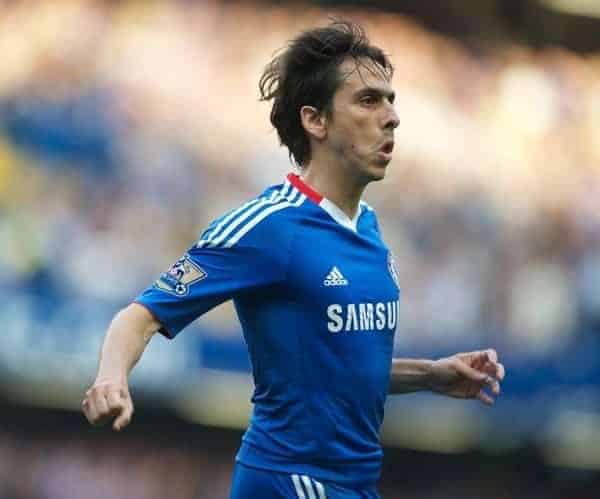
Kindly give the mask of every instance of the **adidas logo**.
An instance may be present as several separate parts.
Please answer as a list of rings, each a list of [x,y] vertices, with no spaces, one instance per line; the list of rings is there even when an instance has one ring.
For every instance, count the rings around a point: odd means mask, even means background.
[[[342,274],[335,265],[330,271],[326,277],[324,281],[324,286],[344,286],[348,285],[348,280],[344,278]]]

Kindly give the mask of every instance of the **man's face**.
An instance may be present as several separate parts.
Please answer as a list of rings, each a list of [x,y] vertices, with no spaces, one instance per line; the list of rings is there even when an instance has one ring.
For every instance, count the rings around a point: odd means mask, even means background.
[[[348,58],[337,69],[342,77],[342,83],[334,95],[331,112],[327,124],[327,134],[324,144],[350,169],[348,173],[365,182],[382,179],[385,175],[385,170],[392,157],[394,129],[400,124],[394,106],[394,94],[388,77],[371,61],[364,58],[358,66],[354,59]]]

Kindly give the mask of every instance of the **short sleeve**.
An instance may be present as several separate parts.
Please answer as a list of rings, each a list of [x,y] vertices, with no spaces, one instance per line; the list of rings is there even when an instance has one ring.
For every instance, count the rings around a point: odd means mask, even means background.
[[[207,229],[198,243],[192,247],[167,271],[161,274],[155,282],[136,298],[135,302],[147,308],[162,325],[161,333],[170,338],[174,337],[191,322],[214,307],[241,293],[274,285],[285,280],[289,255],[285,224],[278,223],[273,216],[257,224],[240,238],[219,239],[215,238],[211,241],[209,236],[215,224]]]

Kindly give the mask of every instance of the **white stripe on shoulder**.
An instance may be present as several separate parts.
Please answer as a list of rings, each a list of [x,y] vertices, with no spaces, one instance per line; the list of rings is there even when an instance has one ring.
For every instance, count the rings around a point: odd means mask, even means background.
[[[242,214],[227,227],[221,234],[210,241],[208,246],[213,247],[217,246],[222,242],[228,238],[244,221],[252,217],[256,213],[261,210],[264,206],[276,204],[282,202],[287,199],[287,195],[282,194],[280,195],[273,195],[268,198],[264,198],[262,199],[248,210]]]
[[[280,189],[274,191],[267,197],[264,196],[256,198],[246,203],[237,209],[234,210],[228,215],[207,235],[197,243],[197,247],[213,246],[219,242],[214,243],[216,239],[227,236],[236,226],[256,211],[266,204],[271,204],[283,200],[289,193],[290,189],[295,190],[290,183],[287,179]],[[221,231],[231,221],[231,225],[221,234],[219,234]],[[234,220],[237,216],[238,220]]]
[[[225,247],[231,247],[237,243],[241,238],[265,218],[277,211],[292,207],[298,207],[306,200],[306,196],[298,191],[295,192],[299,195],[295,201],[284,202],[271,207],[264,210],[254,218],[251,220],[223,245]]]
[[[297,474],[292,474],[292,479],[298,499],[306,499],[306,497],[302,488],[299,477]]]
[[[302,475],[301,479],[307,491],[308,495],[308,499],[317,499],[313,488],[312,483],[309,477],[305,475]]]
[[[259,201],[259,198],[255,198],[236,209],[230,212],[210,233],[198,242],[198,246],[199,244],[208,242],[220,232],[224,226],[226,226],[229,221],[236,217],[240,212],[242,212],[249,207],[255,204]]]
[[[321,483],[313,479],[318,495],[318,499],[327,499],[324,487]]]

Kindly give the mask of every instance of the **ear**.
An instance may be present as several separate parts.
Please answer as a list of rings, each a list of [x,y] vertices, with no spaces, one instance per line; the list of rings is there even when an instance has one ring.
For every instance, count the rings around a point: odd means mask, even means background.
[[[302,125],[305,130],[309,135],[318,140],[322,140],[326,138],[327,132],[327,121],[324,113],[319,112],[314,106],[303,106],[300,111],[300,114]]]

